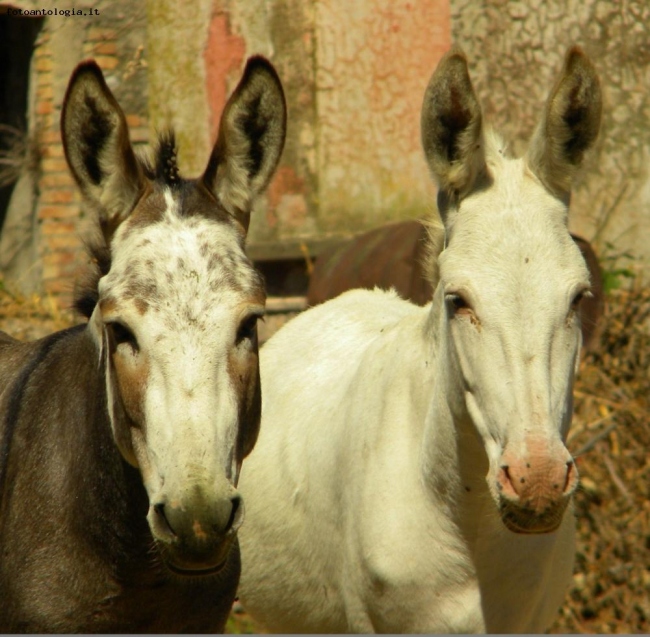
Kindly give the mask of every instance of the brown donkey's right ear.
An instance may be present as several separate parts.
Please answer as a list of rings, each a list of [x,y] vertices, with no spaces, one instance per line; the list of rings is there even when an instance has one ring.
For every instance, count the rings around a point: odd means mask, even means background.
[[[67,162],[87,202],[93,207],[108,242],[119,225],[130,213],[144,187],[145,182],[143,174],[130,143],[127,125],[124,114],[105,82],[101,70],[94,61],[85,61],[78,65],[71,77],[64,100],[61,119],[62,138]]]

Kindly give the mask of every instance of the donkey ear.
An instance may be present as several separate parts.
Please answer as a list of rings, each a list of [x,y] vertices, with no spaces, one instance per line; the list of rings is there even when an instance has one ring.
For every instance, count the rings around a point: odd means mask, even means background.
[[[595,68],[579,47],[572,47],[567,53],[561,75],[549,97],[541,120],[534,134],[526,158],[528,164],[532,170],[552,192],[561,196],[569,192],[572,178],[582,162],[584,153],[592,146],[598,134],[602,108],[602,98],[600,84]]]
[[[216,196],[229,213],[233,215],[247,231],[253,201],[267,186],[276,168],[283,149],[286,132],[286,103],[281,83],[272,65],[264,58],[256,56],[248,60],[242,79],[226,105],[221,120],[218,138],[203,177],[203,182]]]
[[[480,142],[482,126],[482,115],[480,105],[471,84],[466,57],[459,47],[453,47],[441,60],[428,85],[424,98],[421,117],[421,139],[427,161],[431,172],[442,190],[449,194],[462,195],[471,187],[478,171],[484,163],[483,154],[480,148]]]
[[[129,141],[128,129],[124,114],[106,84],[101,71],[94,61],[86,61],[77,66],[71,77],[63,104],[61,127],[65,155],[72,173],[87,201],[96,209],[104,235],[109,239],[115,229],[128,215],[144,186],[142,171]]]

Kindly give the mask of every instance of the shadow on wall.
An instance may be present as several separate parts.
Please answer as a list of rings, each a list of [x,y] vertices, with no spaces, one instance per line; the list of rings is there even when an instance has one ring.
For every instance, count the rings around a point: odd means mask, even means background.
[[[36,39],[43,25],[44,18],[19,17],[0,13],[0,114],[0,269],[4,274],[8,269],[19,272],[25,264],[19,265],[13,262],[20,257],[25,245],[34,241],[32,212],[35,204],[35,191],[33,170],[27,133],[28,127],[30,65]],[[25,250],[30,257],[33,250]]]

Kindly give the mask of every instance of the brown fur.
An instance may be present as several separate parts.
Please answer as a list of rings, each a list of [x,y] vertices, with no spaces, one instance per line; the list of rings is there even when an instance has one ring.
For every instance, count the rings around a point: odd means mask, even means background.
[[[205,175],[199,180],[185,180],[178,174],[173,134],[161,135],[152,165],[137,158],[130,144],[125,117],[94,62],[81,63],[73,73],[63,105],[62,128],[66,160],[101,231],[88,244],[93,267],[77,289],[75,305],[89,322],[32,343],[20,343],[0,332],[0,632],[97,633],[180,632],[205,633],[223,631],[234,598],[241,568],[235,527],[226,515],[217,530],[202,525],[208,519],[215,528],[221,519],[204,517],[198,506],[190,506],[191,516],[171,506],[164,512],[170,529],[169,546],[157,539],[146,518],[157,503],[150,503],[142,478],[151,472],[141,451],[146,444],[146,418],[143,407],[148,356],[134,356],[130,367],[127,346],[138,347],[123,324],[121,338],[126,357],[116,355],[116,326],[104,325],[128,296],[140,315],[154,308],[157,282],[149,274],[162,264],[133,259],[126,264],[112,256],[121,246],[115,234],[155,224],[167,207],[160,189],[168,188],[188,228],[199,215],[210,219],[218,232],[226,224],[223,244],[241,253],[245,235],[241,218],[251,210],[228,211],[228,175],[236,175],[238,194],[246,193],[248,205],[268,182],[282,151],[287,113],[280,81],[269,63],[261,58],[251,58],[229,109],[238,115],[231,127],[222,127],[219,147],[228,152],[214,154]],[[233,361],[229,373],[240,393],[237,447],[233,450],[240,462],[256,441],[261,408],[257,347],[245,363]],[[261,280],[246,257],[229,255],[225,249],[223,275],[216,278],[226,290],[234,267],[247,276],[251,298],[265,300]],[[178,576],[168,553],[175,552],[210,573]],[[101,278],[118,276],[118,292],[101,298],[97,287]],[[248,146],[229,153],[227,141],[232,136]],[[232,521],[240,500],[236,501],[229,516]],[[196,530],[186,537],[184,523]],[[171,277],[171,287],[183,279]]]

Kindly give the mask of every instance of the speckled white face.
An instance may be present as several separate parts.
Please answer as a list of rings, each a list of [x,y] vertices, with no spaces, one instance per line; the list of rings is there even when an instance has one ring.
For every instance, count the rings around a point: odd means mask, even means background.
[[[184,193],[167,187],[148,197],[146,211],[140,210],[119,228],[113,240],[114,259],[109,273],[99,281],[101,323],[106,327],[112,362],[108,372],[113,375],[131,429],[134,460],[141,467],[151,501],[157,501],[157,491],[183,485],[215,481],[220,474],[235,482],[242,458],[237,452],[238,425],[243,403],[248,397],[250,382],[257,384],[257,348],[255,322],[264,310],[264,293],[261,279],[243,252],[241,233],[234,224],[180,211]]]

